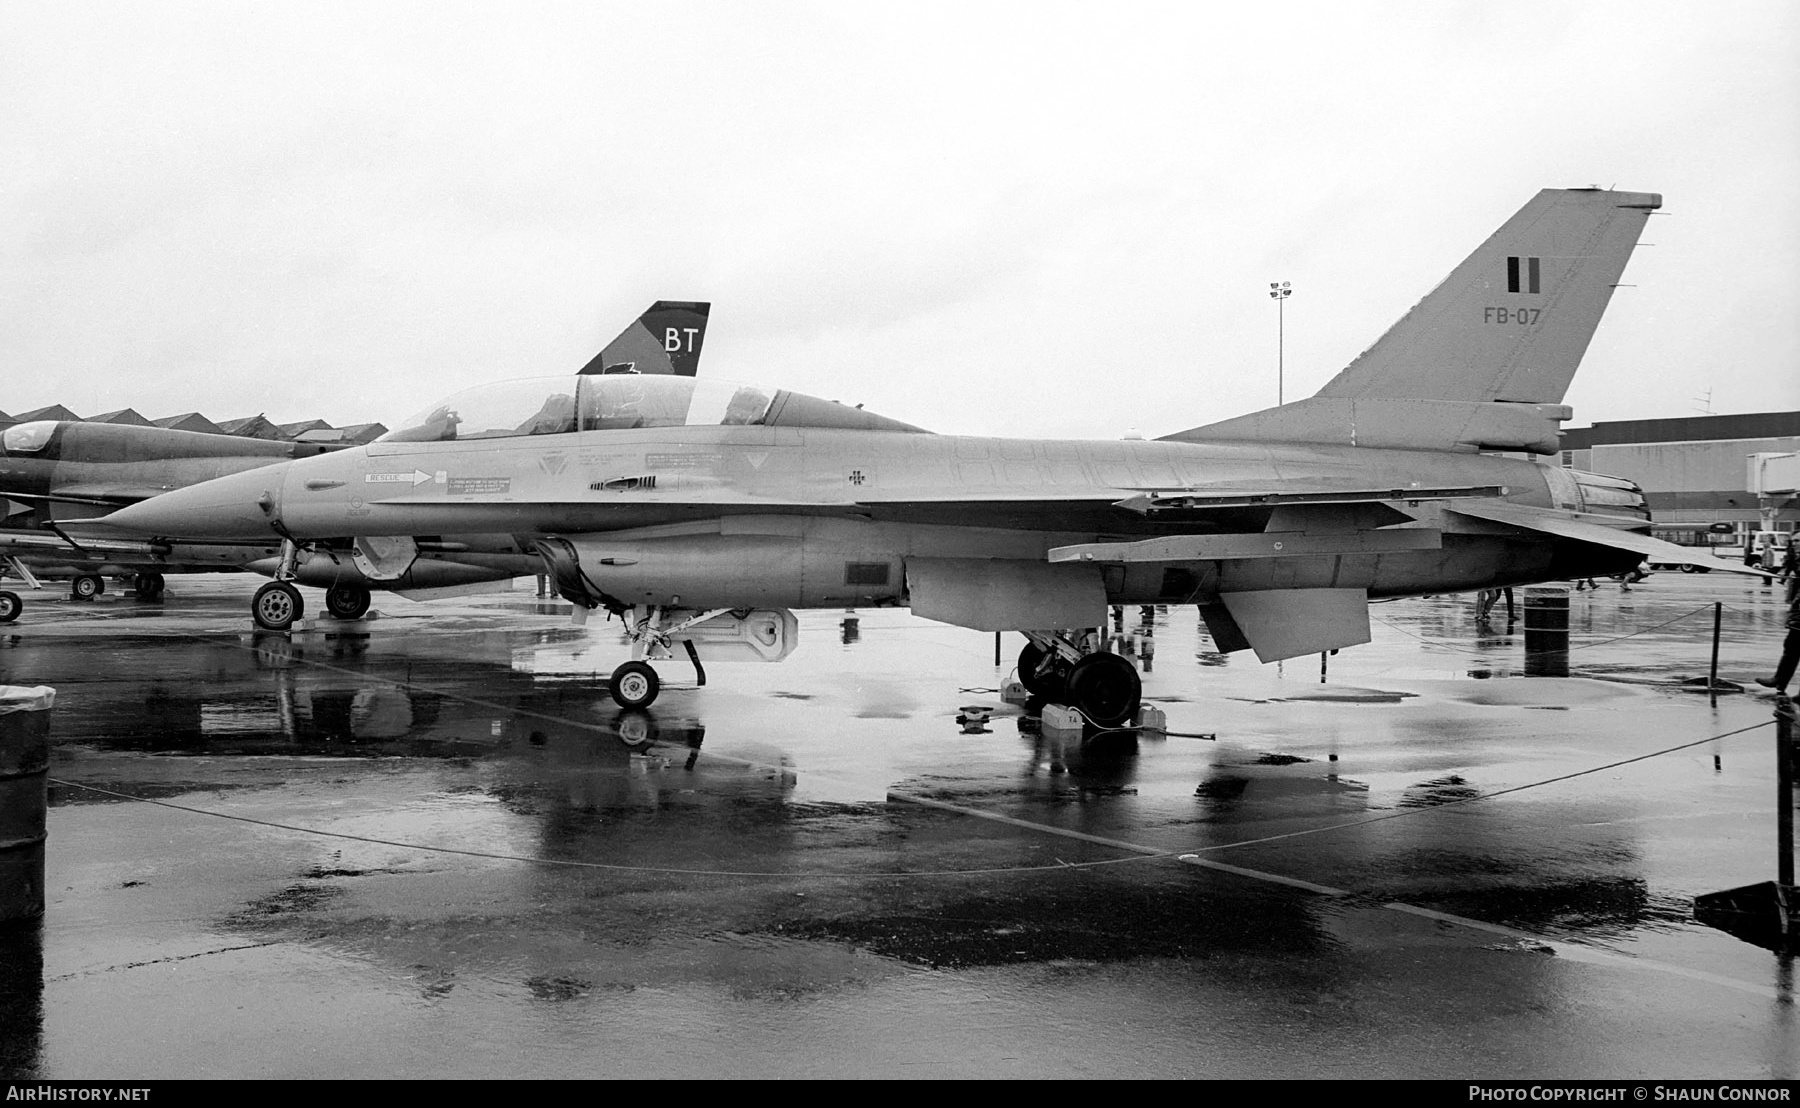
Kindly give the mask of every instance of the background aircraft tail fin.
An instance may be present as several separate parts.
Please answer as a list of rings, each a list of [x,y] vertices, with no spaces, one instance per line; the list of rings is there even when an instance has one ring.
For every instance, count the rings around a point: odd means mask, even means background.
[[[671,374],[691,377],[696,375],[710,308],[709,302],[657,301],[578,372],[584,375],[615,373]]]
[[[1585,189],[1541,191],[1375,343],[1316,394],[1328,397],[1560,404],[1651,212],[1661,206],[1661,195]]]

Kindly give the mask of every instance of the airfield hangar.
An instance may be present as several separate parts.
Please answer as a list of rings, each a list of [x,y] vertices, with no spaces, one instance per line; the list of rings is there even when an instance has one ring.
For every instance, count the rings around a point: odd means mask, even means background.
[[[1730,535],[1712,535],[1712,542],[1742,542],[1749,532],[1765,529],[1793,532],[1800,521],[1800,497],[1760,497],[1749,491],[1749,457],[1758,454],[1800,452],[1800,411],[1789,411],[1605,422],[1563,432],[1561,463],[1567,467],[1628,478],[1644,489],[1655,521],[1657,537],[1687,545],[1701,545],[1712,525],[1730,525]]]

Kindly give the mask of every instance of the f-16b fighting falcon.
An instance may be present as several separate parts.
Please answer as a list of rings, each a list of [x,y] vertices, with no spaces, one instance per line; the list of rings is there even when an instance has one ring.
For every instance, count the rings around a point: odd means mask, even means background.
[[[1108,604],[1196,605],[1218,647],[1269,662],[1368,642],[1370,601],[1623,573],[1647,558],[1690,563],[1692,553],[1650,537],[1645,496],[1630,482],[1514,455],[1556,456],[1565,392],[1659,195],[1578,188],[1541,191],[1372,346],[1311,398],[1146,441],[1031,440],[939,435],[876,414],[785,391],[696,378],[595,375],[511,381],[446,398],[369,446],[271,466],[169,493],[104,518],[112,528],[158,539],[281,539],[290,562],[306,546],[372,536],[507,535],[532,556],[520,572],[546,572],[581,612],[600,607],[625,620],[633,655],[612,673],[611,694],[622,706],[648,706],[660,692],[655,662],[681,642],[697,665],[708,651],[780,660],[795,646],[794,608],[901,605],[920,616],[985,631],[1024,632],[1019,677],[1030,691],[1112,726],[1136,712],[1142,687],[1133,663],[1096,645]]]

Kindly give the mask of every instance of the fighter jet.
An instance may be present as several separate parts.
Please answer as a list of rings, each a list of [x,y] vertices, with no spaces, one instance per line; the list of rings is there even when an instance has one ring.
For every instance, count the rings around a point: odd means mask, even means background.
[[[60,526],[218,476],[325,453],[334,447],[132,425],[44,420],[13,425],[0,432],[0,498],[30,509],[39,527],[0,527],[0,577],[9,573],[33,588],[42,588],[39,578],[70,578],[72,597],[87,600],[104,592],[106,577],[131,575],[139,598],[153,599],[163,594],[165,573],[249,571],[272,575],[282,563],[277,536],[232,544],[148,543],[75,538]],[[294,580],[326,589],[326,609],[339,618],[354,619],[368,611],[371,587],[421,596],[535,572],[538,560],[506,536],[487,535],[433,540],[366,538],[354,543],[312,545],[292,566]],[[579,373],[695,375],[711,306],[705,302],[657,301],[604,347]],[[18,594],[0,590],[0,624],[16,619],[24,607]],[[286,614],[287,625],[301,613],[297,604]]]
[[[1659,195],[1577,188],[1541,191],[1383,336],[1311,398],[1146,441],[1026,440],[940,435],[862,410],[785,391],[704,379],[586,376],[511,381],[444,399],[369,446],[223,478],[114,513],[105,524],[158,538],[284,538],[289,555],[309,543],[370,535],[507,534],[532,550],[577,611],[601,608],[624,619],[633,655],[612,673],[610,693],[624,707],[645,707],[659,695],[658,661],[681,642],[698,668],[702,651],[779,660],[795,646],[794,608],[901,605],[924,617],[980,630],[1024,632],[1018,675],[1029,690],[1109,726],[1133,717],[1142,686],[1130,660],[1098,648],[1107,605],[1196,604],[1220,650],[1251,649],[1264,663],[1368,642],[1370,601],[1628,572],[1647,556],[1686,562],[1692,553],[1651,538],[1645,496],[1631,482],[1516,455],[1556,456],[1565,392]]]

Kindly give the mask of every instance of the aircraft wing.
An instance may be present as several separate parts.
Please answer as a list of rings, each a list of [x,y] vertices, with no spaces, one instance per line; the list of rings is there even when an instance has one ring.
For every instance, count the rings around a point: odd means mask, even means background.
[[[1619,517],[1533,507],[1494,501],[1460,502],[1448,509],[1462,515],[1641,554],[1656,561],[1692,565],[1759,576],[1770,576],[1766,571],[1696,553],[1692,548],[1679,546],[1620,526],[1639,522]]]

